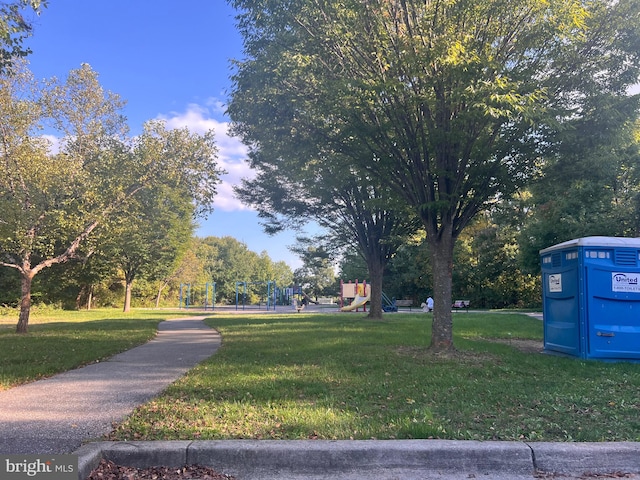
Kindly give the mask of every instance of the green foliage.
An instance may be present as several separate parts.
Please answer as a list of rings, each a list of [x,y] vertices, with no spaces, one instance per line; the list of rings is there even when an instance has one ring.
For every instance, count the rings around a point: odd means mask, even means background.
[[[524,273],[520,267],[520,256],[516,237],[517,231],[510,228],[509,224],[494,223],[495,219],[489,213],[481,217],[462,234],[456,246],[456,266],[453,279],[454,297],[462,299],[468,299],[475,308],[539,308],[541,304],[539,273],[533,275]]]
[[[619,117],[603,116],[598,109],[594,109],[595,118],[590,121],[576,122],[575,129],[566,133],[568,147],[561,150],[556,156],[546,159],[539,179],[531,185],[531,196],[527,206],[530,213],[524,222],[524,227],[520,239],[523,263],[530,272],[539,272],[539,250],[570,239],[593,235],[612,236],[637,236],[640,231],[640,173],[638,167],[640,156],[639,128],[637,123],[629,121],[626,116]]]
[[[64,83],[54,79],[42,85],[35,81],[25,67],[10,76],[0,77],[0,133],[2,147],[0,157],[6,168],[0,182],[0,210],[7,213],[0,224],[0,265],[17,269],[22,279],[21,312],[17,330],[27,332],[32,279],[43,269],[100,252],[108,257],[119,257],[129,281],[138,274],[160,277],[178,254],[178,237],[190,235],[193,214],[204,215],[211,211],[220,173],[216,161],[217,153],[213,133],[193,134],[186,129],[167,130],[163,122],[149,121],[142,134],[133,138],[127,137],[126,120],[121,113],[123,103],[118,96],[104,90],[90,66],[85,64],[71,72]],[[44,127],[53,128],[60,136],[60,151],[56,153],[39,133]],[[122,243],[97,242],[95,229],[103,229],[103,239],[117,239]],[[123,260],[122,251],[129,255],[128,263]]]
[[[640,65],[640,11],[637,0],[607,1],[554,0],[542,2],[497,0],[441,2],[375,0],[362,2],[296,0],[284,3],[267,0],[229,0],[239,10],[239,22],[248,59],[238,65],[230,114],[235,119],[241,116],[237,131],[259,149],[275,152],[271,161],[293,156],[300,160],[317,157],[308,146],[323,145],[321,152],[338,153],[352,160],[352,169],[364,183],[374,189],[381,185],[395,192],[387,198],[402,198],[424,225],[430,247],[435,296],[434,348],[452,348],[451,287],[454,242],[479,212],[485,211],[499,198],[508,198],[536,173],[541,156],[554,152],[566,139],[561,133],[578,119],[590,119],[593,106],[609,105],[609,113],[627,117],[635,101],[626,97],[625,88],[637,82]]]
[[[34,276],[43,269],[81,255],[81,245],[100,222],[117,208],[127,196],[133,193],[126,173],[123,149],[117,149],[123,130],[122,118],[117,113],[122,104],[117,97],[103,90],[89,66],[84,64],[80,69],[72,71],[64,83],[52,81],[43,85],[36,82],[24,66],[12,75],[0,78],[0,118],[2,137],[2,161],[6,168],[0,182],[0,208],[7,213],[0,224],[0,264],[20,271],[22,286],[19,331],[26,331],[29,317],[31,282]],[[65,134],[59,154],[51,151],[51,145],[39,134],[45,126],[52,126]],[[105,144],[110,147],[109,154],[103,156]],[[143,173],[133,171],[133,176],[145,178]],[[107,177],[117,169],[118,176]]]
[[[128,205],[126,212],[110,223],[109,228],[104,230],[98,240],[99,254],[92,257],[91,262],[102,262],[115,265],[122,274],[127,288],[125,298],[125,312],[131,307],[131,290],[134,279],[156,281],[167,275],[175,266],[175,262],[183,253],[195,229],[193,221],[193,207],[191,198],[187,191],[156,187],[139,193]]]
[[[496,193],[508,194],[533,171],[536,147],[533,136],[545,133],[535,126],[549,114],[548,108],[564,107],[562,95],[552,97],[547,88],[569,90],[588,86],[573,83],[577,78],[572,70],[575,52],[591,47],[587,40],[598,41],[601,48],[613,33],[611,27],[604,33],[598,28],[605,15],[621,15],[621,11],[606,12],[604,2],[596,2],[591,13],[579,2],[506,3],[502,1],[439,3],[409,2],[323,2],[292,1],[284,11],[270,1],[238,0],[230,2],[240,10],[240,24],[249,56],[235,77],[237,88],[230,114],[252,110],[237,130],[255,138],[255,129],[269,129],[271,136],[260,136],[261,147],[270,147],[278,137],[292,136],[293,145],[319,133],[353,160],[356,168],[368,169],[386,180],[424,217],[426,227],[444,225],[451,216],[456,235]],[[609,62],[608,67],[633,74],[638,65]],[[603,70],[596,55],[582,61],[583,72],[589,68]],[[565,68],[571,79],[566,85],[559,83],[558,68]],[[279,122],[258,122],[266,114],[278,116]],[[627,53],[636,53],[626,44]]]
[[[44,0],[14,0],[0,3],[0,74],[10,73],[13,62],[17,59],[32,53],[30,49],[23,48],[23,40],[31,35],[33,29],[31,19],[27,17],[29,10],[39,16],[42,9],[47,6],[48,1]]]
[[[333,266],[330,258],[326,252],[310,245],[308,245],[306,251],[298,250],[303,262],[303,266],[294,271],[294,281],[295,285],[301,286],[304,292],[311,297],[326,296],[331,297],[335,296],[338,290]]]
[[[423,236],[416,236],[413,240],[400,248],[389,264],[385,277],[384,290],[387,295],[399,299],[412,299],[415,305],[419,305],[424,302],[428,295],[433,295],[432,276],[432,271],[429,248]]]
[[[49,268],[44,270],[34,278],[33,286],[32,299],[34,306],[55,305],[64,309],[73,309],[101,307],[111,307],[120,304],[123,292],[114,263],[104,262],[95,250],[91,255],[82,259],[72,260],[63,264],[53,265]]]
[[[210,283],[209,302],[213,291],[212,283],[216,281],[216,303],[235,303],[236,281],[248,281],[249,303],[265,302],[266,281],[275,281],[278,287],[292,285],[293,274],[290,267],[284,262],[271,260],[266,252],[256,253],[251,251],[242,243],[230,237],[198,239],[190,236],[190,214],[181,215],[179,205],[171,207],[174,216],[160,216],[154,222],[177,222],[177,224],[166,223],[163,228],[150,228],[142,232],[135,232],[129,237],[122,239],[118,235],[128,236],[127,217],[123,218],[121,231],[112,228],[102,234],[112,236],[105,245],[101,237],[95,237],[100,248],[85,262],[76,262],[52,267],[41,274],[35,283],[35,289],[39,292],[34,302],[76,309],[87,307],[88,296],[91,292],[91,307],[114,307],[121,304],[125,293],[124,271],[125,261],[139,261],[131,301],[131,307],[178,307],[182,284],[184,297],[188,294],[186,284],[190,285],[191,305],[203,305],[206,283]],[[181,198],[180,203],[190,212],[189,202]],[[140,225],[146,225],[144,217],[136,216]],[[244,262],[248,268],[244,270],[237,266]],[[137,243],[143,237],[149,244]]]
[[[366,264],[360,255],[359,255],[354,251],[346,251],[341,258],[338,267],[339,268],[338,275],[339,278],[346,282],[351,281],[367,279],[368,275],[368,270]]]
[[[455,298],[469,300],[475,308],[539,308],[541,302],[539,273],[530,274],[523,271],[520,265],[520,253],[518,243],[517,213],[512,210],[515,202],[505,202],[476,219],[461,235],[456,244],[452,291]],[[400,248],[387,267],[383,289],[387,296],[399,299],[412,299],[415,305],[420,305],[428,295],[435,295],[431,280],[431,264],[428,244],[422,236],[418,236]],[[346,256],[341,265],[340,277],[349,280],[366,278],[366,270],[359,259]]]
[[[0,267],[0,305],[16,307],[18,305],[20,297],[20,281],[18,273],[13,269]]]

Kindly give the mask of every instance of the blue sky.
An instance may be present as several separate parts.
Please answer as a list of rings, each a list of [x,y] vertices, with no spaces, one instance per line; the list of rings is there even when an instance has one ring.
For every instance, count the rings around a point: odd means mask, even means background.
[[[34,35],[25,43],[34,51],[28,58],[31,69],[38,78],[65,78],[69,71],[87,62],[97,73],[104,88],[120,95],[127,103],[125,111],[133,135],[138,133],[146,120],[161,118],[170,126],[188,126],[192,131],[201,132],[214,128],[220,152],[220,165],[227,171],[215,202],[215,212],[206,220],[200,220],[199,236],[232,236],[246,244],[249,249],[259,253],[265,249],[274,261],[285,261],[296,269],[301,263],[286,247],[294,243],[294,234],[286,233],[271,237],[264,234],[255,214],[233,197],[232,186],[251,173],[243,160],[247,151],[240,142],[227,134],[228,118],[223,114],[230,87],[231,60],[242,58],[241,38],[235,28],[234,11],[222,0],[68,0],[51,0],[40,16],[34,19]]]

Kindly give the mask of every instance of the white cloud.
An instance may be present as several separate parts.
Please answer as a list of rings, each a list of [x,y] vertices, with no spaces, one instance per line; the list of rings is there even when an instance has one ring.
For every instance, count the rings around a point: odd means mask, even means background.
[[[160,115],[159,118],[165,121],[168,128],[187,128],[192,132],[201,134],[210,130],[214,130],[219,153],[218,162],[220,167],[229,173],[222,176],[222,184],[218,186],[218,193],[214,202],[214,208],[224,211],[250,210],[250,208],[242,204],[234,195],[233,186],[240,184],[241,179],[247,177],[253,177],[253,173],[244,161],[247,156],[247,147],[236,137],[231,136],[228,131],[229,121],[220,121],[211,117],[212,111],[200,105],[194,104],[189,104],[185,112],[172,112],[168,115]],[[209,103],[215,112],[220,112],[220,103],[214,99]]]
[[[60,138],[59,138],[54,135],[49,134],[45,134],[41,136],[50,143],[49,150],[50,153],[54,155],[59,153],[61,149],[61,142]]]
[[[224,103],[223,102],[216,98],[211,98],[205,102],[207,106],[211,108],[214,112],[224,115],[225,113],[226,107]]]

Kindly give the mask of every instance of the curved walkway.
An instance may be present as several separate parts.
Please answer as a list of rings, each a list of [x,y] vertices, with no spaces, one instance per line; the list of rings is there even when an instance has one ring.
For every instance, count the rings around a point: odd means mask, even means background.
[[[157,336],[150,342],[119,354],[105,361],[56,375],[52,377],[0,392],[0,454],[60,454],[71,453],[87,441],[98,439],[112,430],[114,422],[120,422],[139,405],[156,396],[190,369],[216,352],[222,342],[219,333],[205,325],[202,321],[205,317],[190,317],[160,322]]]

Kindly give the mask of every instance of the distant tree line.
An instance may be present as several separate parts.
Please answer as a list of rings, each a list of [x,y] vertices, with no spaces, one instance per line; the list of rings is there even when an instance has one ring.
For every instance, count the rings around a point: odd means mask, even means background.
[[[206,285],[216,283],[216,304],[231,304],[235,302],[236,282],[245,282],[249,284],[247,301],[251,303],[265,302],[266,282],[271,281],[281,288],[291,286],[294,281],[293,271],[286,263],[272,260],[266,252],[257,253],[252,251],[243,243],[231,237],[215,237],[197,238],[188,234],[175,243],[177,247],[173,251],[164,246],[157,244],[148,249],[149,255],[155,257],[139,262],[139,273],[129,291],[131,307],[178,307],[181,285],[189,285],[202,296]],[[47,269],[33,281],[33,300],[35,305],[72,309],[82,309],[102,307],[123,307],[127,294],[128,264],[114,263],[104,256],[96,255]],[[0,268],[0,305],[7,307],[17,307],[20,301],[20,276],[10,268]],[[151,252],[155,248],[171,251],[171,254],[153,256]],[[132,257],[127,253],[125,240],[120,254],[126,258]],[[136,230],[122,232],[126,236],[136,236]]]

